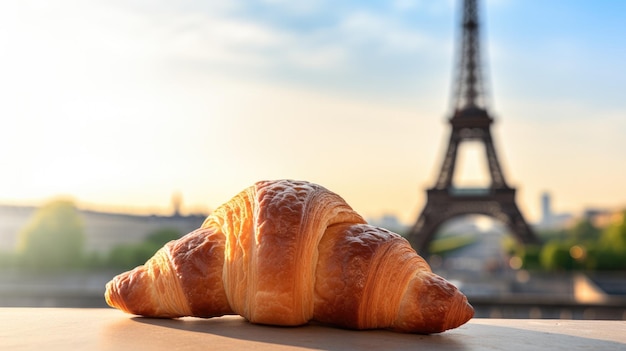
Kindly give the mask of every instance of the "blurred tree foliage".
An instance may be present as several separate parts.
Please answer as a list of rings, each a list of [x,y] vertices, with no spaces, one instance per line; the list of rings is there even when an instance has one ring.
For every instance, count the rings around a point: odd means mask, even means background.
[[[478,237],[475,235],[449,235],[443,237],[435,238],[431,243],[428,250],[430,254],[440,255],[444,255],[449,252],[451,252],[470,245],[478,241]]]
[[[0,251],[0,268],[5,268],[3,269],[10,268],[14,268],[16,265],[16,254],[13,252],[4,251]]]
[[[107,266],[115,268],[130,269],[143,264],[150,258],[162,247],[169,241],[179,239],[181,236],[181,232],[175,229],[169,228],[161,228],[149,234],[145,241],[137,244],[125,244],[114,247],[109,254],[108,259]]]
[[[617,221],[613,223],[606,228],[602,234],[601,239],[601,244],[606,247],[613,247],[618,250],[625,251],[626,249],[626,209],[621,214],[621,221]]]
[[[521,247],[519,251],[519,256],[521,259],[521,268],[525,269],[534,270],[540,269],[542,268],[540,260],[540,255],[543,248],[539,245],[526,245]]]
[[[18,241],[16,262],[19,267],[39,271],[46,271],[59,270],[78,267],[81,263],[83,254],[85,238],[83,221],[73,202],[69,200],[55,200],[44,205],[38,209],[31,219],[18,234]]]
[[[583,219],[574,225],[569,231],[569,238],[576,242],[589,241],[593,242],[597,241],[601,234],[602,230],[594,225],[591,221],[587,219]]]
[[[626,270],[626,210],[623,210],[618,220],[603,228],[598,228],[589,220],[583,219],[570,228],[556,231],[546,231],[538,234],[543,240],[544,244],[540,246],[525,246],[508,242],[506,249],[509,254],[519,257],[522,261],[522,268],[531,269],[560,270]]]
[[[544,244],[540,252],[539,260],[541,267],[542,267],[548,270],[570,270],[574,268],[574,260],[570,254],[570,247],[571,245],[566,242],[561,242],[556,240],[552,240]]]

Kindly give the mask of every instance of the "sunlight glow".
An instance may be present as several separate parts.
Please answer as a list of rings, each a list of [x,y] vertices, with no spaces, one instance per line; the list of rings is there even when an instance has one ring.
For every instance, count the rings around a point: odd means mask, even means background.
[[[346,197],[353,206],[371,217],[390,212],[410,224],[424,200],[424,190],[433,182],[448,124],[444,122],[453,61],[455,2],[396,1],[388,3],[345,3],[334,7],[325,1],[293,4],[282,1],[255,4],[271,11],[254,11],[247,2],[229,1],[172,3],[158,2],[148,7],[141,2],[60,0],[56,1],[28,0],[0,3],[0,93],[1,97],[0,160],[0,202],[39,202],[58,195],[70,195],[83,202],[108,206],[168,206],[172,193],[181,192],[187,206],[214,208],[257,179],[294,177],[319,182]],[[588,42],[591,37],[612,38],[601,26],[589,26],[587,36],[571,36],[569,30],[546,26],[535,29],[553,35],[541,37],[512,29],[511,10],[528,9],[519,2],[491,1],[489,17],[489,42],[495,101],[503,122],[495,133],[504,146],[499,151],[507,179],[517,188],[521,209],[531,218],[539,217],[538,195],[547,188],[571,211],[591,205],[619,206],[624,202],[613,189],[622,184],[626,161],[621,141],[626,130],[623,103],[617,87],[623,86],[622,58],[610,39]],[[454,183],[462,187],[488,187],[489,179],[483,147],[461,144]],[[556,41],[569,43],[568,53],[586,53],[566,57],[551,50],[555,57],[524,55],[529,41],[543,48]],[[599,60],[613,72],[582,69]],[[583,8],[578,3],[569,9],[579,16]],[[621,19],[607,18],[613,26],[621,26]],[[546,78],[544,85],[529,77]],[[594,187],[581,186],[580,179]]]
[[[480,142],[472,141],[467,141],[460,143],[457,156],[457,162],[453,182],[456,187],[469,188],[486,188],[491,185],[491,181],[489,173],[484,144]]]

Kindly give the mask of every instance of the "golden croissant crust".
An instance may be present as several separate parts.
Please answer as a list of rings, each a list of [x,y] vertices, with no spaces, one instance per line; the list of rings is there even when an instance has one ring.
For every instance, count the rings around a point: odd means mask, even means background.
[[[312,320],[352,329],[385,328],[403,332],[434,333],[457,327],[467,322],[473,315],[473,310],[462,293],[454,286],[435,274],[404,238],[387,230],[369,225],[338,195],[318,185],[302,181],[278,180],[259,182],[243,191],[215,210],[198,229],[177,240],[168,243],[143,265],[115,277],[106,286],[105,298],[109,305],[129,313],[145,316],[171,318],[190,316],[206,318],[230,314],[239,314],[254,323],[288,326],[302,325]]]

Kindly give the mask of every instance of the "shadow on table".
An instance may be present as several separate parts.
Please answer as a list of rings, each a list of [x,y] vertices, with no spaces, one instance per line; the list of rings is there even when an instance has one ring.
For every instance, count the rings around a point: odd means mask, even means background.
[[[249,348],[252,341],[259,349],[276,349],[292,347],[300,347],[321,350],[429,350],[433,349],[446,350],[513,350],[517,349],[542,350],[578,349],[599,350],[613,350],[626,349],[626,344],[584,337],[490,325],[468,324],[440,334],[426,335],[396,333],[384,330],[357,331],[334,328],[314,323],[300,327],[282,327],[254,325],[241,318],[226,318],[202,319],[188,318],[171,320],[136,317],[111,326],[107,333],[107,338],[121,347],[136,347],[146,343],[140,338],[148,338],[151,344],[157,343],[163,348],[185,349],[202,345],[215,349],[224,347],[239,348]]]
[[[193,343],[204,344],[215,349],[222,347],[240,348],[253,346],[253,342],[258,349],[278,350],[293,347],[298,347],[325,350],[414,350],[418,347],[425,347],[425,350],[436,348],[454,350],[465,350],[462,339],[457,335],[449,333],[430,335],[406,334],[382,330],[357,331],[341,329],[314,323],[298,327],[282,327],[251,324],[241,317],[233,317],[206,319],[187,318],[179,319],[157,319],[141,317],[135,317],[107,326],[106,335],[108,344],[115,344],[121,347],[131,347],[159,343],[163,348],[172,347],[178,350],[188,347],[174,340],[182,340],[189,345]],[[151,340],[140,341],[147,338]]]

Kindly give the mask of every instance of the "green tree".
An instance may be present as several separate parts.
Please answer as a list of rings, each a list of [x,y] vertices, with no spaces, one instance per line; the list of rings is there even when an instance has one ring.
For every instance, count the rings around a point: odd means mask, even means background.
[[[114,268],[129,269],[143,264],[159,249],[156,249],[151,245],[144,243],[138,244],[131,244],[119,245],[113,248],[109,254],[109,265]]]
[[[181,233],[179,230],[172,228],[161,228],[150,233],[146,238],[146,242],[154,245],[157,250],[171,240],[175,240],[181,237]]]
[[[150,233],[144,241],[138,244],[125,244],[114,247],[109,254],[109,265],[118,268],[129,269],[143,264],[150,258],[162,247],[168,242],[172,240],[175,240],[181,237],[180,231],[170,228],[162,228]]]
[[[521,268],[532,270],[536,270],[541,268],[540,257],[542,247],[539,245],[526,244],[528,245],[523,245],[519,253],[519,258],[520,256],[522,264]]]
[[[48,271],[64,269],[78,266],[82,258],[85,239],[84,224],[73,202],[68,200],[56,200],[46,204],[39,209],[21,231],[18,236],[18,242],[17,253],[20,266],[31,269]]]
[[[597,240],[600,236],[601,230],[594,225],[591,221],[587,219],[583,219],[576,224],[571,230],[571,234],[570,234],[572,238],[579,242],[586,240]]]
[[[624,210],[621,215],[621,220],[615,222],[608,226],[603,232],[601,236],[600,241],[603,246],[610,247],[620,251],[626,251],[626,210]]]
[[[552,240],[543,246],[540,253],[540,261],[543,268],[549,270],[570,270],[574,268],[574,261],[570,254],[570,245],[566,243],[556,240]]]
[[[603,270],[626,270],[626,210],[622,211],[620,220],[614,222],[604,229],[601,235],[600,240],[597,246],[597,252],[594,258],[595,268]]]

